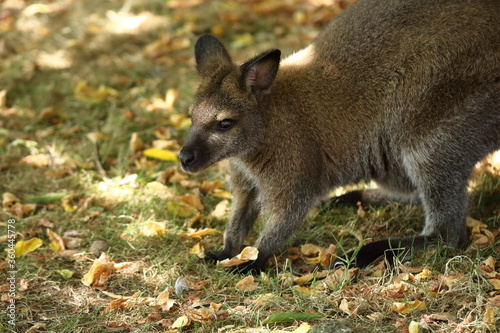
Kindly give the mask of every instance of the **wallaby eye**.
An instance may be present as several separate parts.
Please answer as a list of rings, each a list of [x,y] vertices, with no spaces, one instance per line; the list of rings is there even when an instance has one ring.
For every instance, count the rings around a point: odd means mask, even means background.
[[[224,131],[226,131],[232,128],[234,125],[236,121],[231,119],[225,119],[219,122],[218,122],[217,126],[217,130]]]

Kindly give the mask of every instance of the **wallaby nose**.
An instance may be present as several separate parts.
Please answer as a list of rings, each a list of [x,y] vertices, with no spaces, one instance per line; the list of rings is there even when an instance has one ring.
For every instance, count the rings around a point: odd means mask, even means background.
[[[179,154],[179,159],[183,167],[184,168],[188,167],[193,164],[193,163],[195,160],[195,153],[190,151],[187,151],[183,149]]]

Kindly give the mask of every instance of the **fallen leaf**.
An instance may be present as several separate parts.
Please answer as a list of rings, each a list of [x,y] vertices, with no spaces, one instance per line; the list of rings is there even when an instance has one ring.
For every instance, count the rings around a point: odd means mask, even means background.
[[[166,233],[166,227],[165,223],[161,222],[152,221],[148,221],[141,225],[139,234],[144,236],[151,237],[157,237],[162,235]]]
[[[85,81],[80,81],[76,86],[74,90],[74,95],[76,100],[83,102],[90,103],[99,103],[103,101],[107,96],[117,97],[119,94],[117,90],[111,88],[104,85],[101,85],[97,88],[92,87],[88,86]]]
[[[57,252],[58,251],[64,251],[66,248],[64,242],[64,241],[61,236],[54,232],[49,229],[47,229],[47,235],[48,235],[51,242],[49,245],[50,248]]]
[[[168,201],[166,207],[167,210],[169,214],[175,217],[182,218],[187,218],[195,216],[199,213],[198,209],[183,201]]]
[[[189,253],[195,255],[200,259],[205,258],[205,250],[202,244],[201,243],[197,243],[197,244],[190,248]]]
[[[66,270],[68,269],[65,269],[61,270],[56,270],[56,274],[57,273],[63,277],[64,279],[68,279],[72,277],[74,275],[74,271]]]
[[[223,304],[217,304],[211,301],[208,307],[201,307],[199,308],[186,310],[186,314],[191,320],[206,324],[208,323],[212,323],[218,319],[217,314]]]
[[[311,325],[306,322],[303,322],[299,327],[292,332],[293,333],[308,333],[311,329]]]
[[[178,235],[181,237],[192,237],[197,238],[208,235],[216,233],[219,233],[219,231],[215,229],[211,228],[203,228],[205,229],[193,230],[189,230],[187,231],[189,232]]]
[[[83,284],[92,288],[99,289],[104,289],[109,277],[115,269],[115,263],[110,261],[108,257],[105,253],[102,253],[100,257],[94,261],[89,271],[85,274],[81,280]]]
[[[496,329],[495,322],[496,322],[495,317],[495,309],[490,307],[487,307],[484,314],[483,318],[483,322],[485,322],[488,327],[492,332],[497,330]]]
[[[270,303],[274,303],[279,298],[276,294],[270,293],[266,293],[268,294],[262,294],[258,295],[256,299],[249,302],[252,304],[258,306],[266,306],[270,304]]]
[[[420,326],[418,322],[412,321],[411,321],[408,327],[408,329],[409,333],[419,333],[419,328]]]
[[[181,201],[193,207],[199,211],[201,213],[203,213],[204,209],[204,207],[202,203],[201,202],[199,195],[197,195],[193,193],[188,193],[178,198],[181,200]]]
[[[187,318],[189,317],[184,315],[176,319],[174,323],[172,324],[172,328],[177,329],[181,329],[181,328],[189,326],[191,322],[189,318]]]
[[[156,298],[156,304],[160,307],[162,311],[166,311],[167,312],[174,306],[176,302],[174,300],[170,299],[170,295],[169,291],[163,291],[159,293],[159,294]]]
[[[258,257],[258,250],[257,248],[248,246],[243,249],[240,254],[230,259],[226,259],[218,262],[217,265],[219,265],[225,267],[230,267],[240,265],[249,261],[256,260]]]
[[[229,206],[229,201],[227,200],[222,200],[217,204],[215,208],[209,216],[217,219],[223,219],[227,217]]]
[[[152,148],[148,148],[143,151],[143,154],[148,157],[166,161],[178,162],[178,158],[177,154],[169,150],[164,149]]]
[[[424,301],[414,300],[415,301],[405,302],[407,303],[401,302],[394,302],[392,305],[392,310],[401,314],[407,314],[417,310],[421,310],[426,308],[426,304]]]
[[[254,277],[253,275],[250,275],[237,282],[236,287],[239,291],[245,292],[249,292],[254,291],[257,289],[259,284],[255,282]]]
[[[355,303],[352,301],[348,301],[347,299],[343,298],[340,303],[339,305],[339,309],[350,316],[354,314],[356,309],[353,305]]]
[[[40,247],[43,243],[44,242],[40,239],[35,237],[31,239],[24,241],[21,240],[17,242],[14,248],[15,250],[15,256],[18,257],[34,251]]]

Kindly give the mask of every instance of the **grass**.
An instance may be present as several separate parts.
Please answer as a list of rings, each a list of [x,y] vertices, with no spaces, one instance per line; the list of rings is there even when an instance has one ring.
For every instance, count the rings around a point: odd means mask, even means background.
[[[388,270],[380,265],[354,273],[340,272],[339,280],[315,279],[303,285],[292,285],[286,276],[310,273],[319,265],[307,264],[303,257],[292,259],[289,249],[312,243],[326,249],[332,243],[347,250],[358,246],[358,237],[375,239],[417,233],[422,226],[422,208],[399,204],[367,209],[363,218],[356,208],[345,207],[311,213],[303,231],[290,240],[265,275],[256,277],[257,290],[242,292],[234,287],[244,276],[228,273],[220,267],[202,263],[188,251],[199,242],[208,250],[220,249],[226,216],[210,217],[211,213],[223,199],[200,189],[201,182],[218,180],[227,185],[226,165],[222,162],[195,176],[175,174],[176,162],[145,158],[143,150],[158,144],[177,152],[187,133],[183,120],[197,85],[192,50],[196,36],[207,31],[220,35],[240,61],[272,47],[279,47],[286,54],[307,44],[330,18],[336,15],[349,1],[339,1],[335,10],[297,1],[277,5],[273,2],[187,1],[92,1],[64,1],[27,4],[8,1],[1,10],[0,33],[0,90],[7,94],[0,101],[0,192],[14,194],[24,206],[29,197],[66,192],[65,199],[36,205],[36,209],[16,216],[7,206],[0,214],[0,249],[8,249],[8,219],[15,219],[16,241],[40,238],[44,245],[16,259],[16,325],[11,325],[2,318],[0,329],[15,332],[42,330],[52,332],[104,332],[115,331],[148,332],[182,331],[193,332],[294,332],[303,322],[262,324],[270,314],[282,312],[321,313],[326,317],[308,322],[337,328],[344,324],[358,332],[407,332],[411,321],[418,323],[422,332],[488,332],[498,328],[498,292],[489,280],[498,278],[486,274],[483,261],[490,256],[499,261],[498,229],[500,225],[500,175],[497,164],[484,162],[471,183],[471,216],[488,225],[477,229],[476,240],[484,236],[487,240],[462,252],[439,246],[415,256],[411,262]],[[104,241],[108,247],[103,249],[114,263],[131,262],[129,268],[112,273],[103,290],[89,288],[80,282],[98,256],[90,250],[96,241]],[[194,222],[191,214],[178,207],[182,195],[198,195],[203,206],[202,218]],[[0,307],[8,307],[7,261],[0,263]],[[165,224],[166,233],[156,238],[140,234],[148,220]],[[194,223],[197,228],[216,228],[219,232],[199,238],[179,237]],[[392,309],[395,301],[408,305],[417,300],[427,303],[424,309],[402,313]],[[53,251],[47,229],[64,237],[68,251]],[[166,311],[153,301],[165,290],[175,305]],[[174,292],[178,277],[195,284],[181,295]],[[174,321],[186,314],[192,322],[182,329],[171,328]],[[181,178],[162,185],[155,181],[173,176]],[[127,303],[114,302],[113,294],[130,298]],[[429,277],[420,277],[424,266],[432,272]],[[249,236],[248,245],[257,237],[257,230]],[[62,277],[62,270],[74,272],[71,277]],[[178,98],[164,98],[169,93]]]

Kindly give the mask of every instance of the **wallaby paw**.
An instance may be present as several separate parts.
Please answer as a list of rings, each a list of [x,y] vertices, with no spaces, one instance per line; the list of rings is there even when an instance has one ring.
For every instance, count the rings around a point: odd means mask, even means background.
[[[258,263],[258,259],[241,265],[229,267],[228,270],[232,273],[244,275],[258,275],[266,268],[262,264]]]
[[[212,264],[217,264],[217,262],[222,260],[230,258],[229,256],[225,255],[225,254],[222,249],[221,251],[213,252],[205,252],[205,257],[199,260],[201,261]]]

